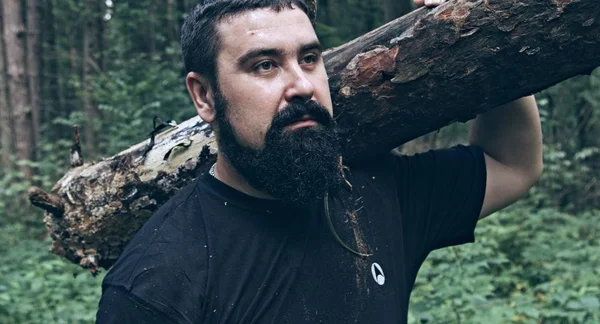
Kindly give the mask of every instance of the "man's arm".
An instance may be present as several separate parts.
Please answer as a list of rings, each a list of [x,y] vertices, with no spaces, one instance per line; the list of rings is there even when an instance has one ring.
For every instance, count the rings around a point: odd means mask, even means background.
[[[540,120],[536,102],[533,96],[528,96],[499,107],[479,116],[472,122],[469,133],[469,142],[482,148],[485,153],[485,158],[487,173],[486,191],[480,218],[484,217],[513,203],[527,193],[540,176],[543,168],[542,153],[542,138]]]
[[[533,96],[528,96],[514,101],[479,116],[471,123],[469,138],[470,144],[479,146],[484,150],[487,173],[486,191],[482,208],[480,214],[480,219],[489,215],[494,212],[511,204],[526,194],[540,176],[543,168],[542,153],[542,140],[541,127],[537,105]],[[446,2],[446,0],[414,0],[415,7],[435,7]]]
[[[103,292],[102,298],[99,303],[99,308],[97,312],[96,324],[130,324],[134,323],[157,324],[164,324],[175,323],[175,321],[165,314],[162,313],[155,308],[124,289],[120,287],[108,286]]]

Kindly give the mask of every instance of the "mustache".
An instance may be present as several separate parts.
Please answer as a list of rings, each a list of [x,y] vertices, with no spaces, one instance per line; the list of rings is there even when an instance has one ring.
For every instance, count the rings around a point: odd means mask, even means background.
[[[274,130],[281,130],[285,127],[301,119],[307,115],[313,120],[326,127],[330,127],[333,123],[333,118],[326,109],[315,101],[311,100],[306,102],[294,102],[289,104],[275,115],[270,128]]]

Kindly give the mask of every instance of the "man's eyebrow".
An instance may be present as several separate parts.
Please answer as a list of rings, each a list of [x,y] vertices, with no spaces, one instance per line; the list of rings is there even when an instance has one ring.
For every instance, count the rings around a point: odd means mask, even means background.
[[[247,64],[247,62],[257,57],[266,56],[283,56],[283,51],[279,50],[280,49],[268,48],[257,48],[248,51],[237,59],[237,62],[238,66],[243,66]]]
[[[244,66],[251,60],[258,57],[267,56],[284,56],[284,52],[282,50],[273,48],[257,48],[248,51],[238,58],[237,61],[238,66]],[[322,52],[322,46],[319,41],[315,41],[308,44],[304,45],[300,47],[299,52],[302,53],[310,51],[315,50]]]
[[[299,52],[301,52],[301,53],[310,51],[315,50],[322,52],[323,51],[321,43],[318,41],[314,41],[301,47]]]

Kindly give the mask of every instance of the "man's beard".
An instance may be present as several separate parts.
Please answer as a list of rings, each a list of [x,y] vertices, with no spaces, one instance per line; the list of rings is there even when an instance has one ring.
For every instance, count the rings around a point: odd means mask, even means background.
[[[260,149],[252,148],[240,143],[232,126],[227,117],[228,103],[219,91],[215,92],[216,117],[218,128],[218,145],[223,157],[244,177],[250,186],[286,203],[298,206],[305,206],[323,197],[328,190],[336,190],[341,182],[341,157],[337,126],[327,110],[314,101],[291,103],[275,115],[265,137],[264,147]],[[290,130],[284,128],[299,120],[306,115],[316,121],[317,125]]]

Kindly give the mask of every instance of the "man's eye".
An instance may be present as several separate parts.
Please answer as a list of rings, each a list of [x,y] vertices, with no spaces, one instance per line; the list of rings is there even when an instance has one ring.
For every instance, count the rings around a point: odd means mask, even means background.
[[[269,71],[273,69],[274,67],[274,66],[273,62],[269,61],[264,61],[255,66],[255,70],[260,71]]]
[[[307,64],[314,64],[317,60],[317,56],[315,54],[311,54],[304,57],[303,56],[302,63]]]

